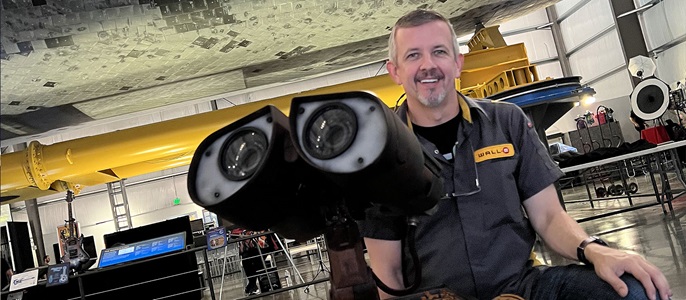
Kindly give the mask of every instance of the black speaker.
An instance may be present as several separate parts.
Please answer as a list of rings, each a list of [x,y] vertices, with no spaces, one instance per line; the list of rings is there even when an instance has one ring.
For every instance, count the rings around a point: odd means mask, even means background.
[[[60,262],[61,254],[58,243],[54,243],[53,245],[53,249],[54,253],[53,260],[54,261],[57,263],[59,263]]]
[[[14,263],[16,273],[20,273],[27,269],[34,268],[35,266],[31,249],[32,249],[29,236],[29,228],[27,222],[7,222]]]
[[[90,258],[97,258],[98,254],[96,248],[93,236],[87,236],[85,237],[84,237],[82,242],[83,248]]]

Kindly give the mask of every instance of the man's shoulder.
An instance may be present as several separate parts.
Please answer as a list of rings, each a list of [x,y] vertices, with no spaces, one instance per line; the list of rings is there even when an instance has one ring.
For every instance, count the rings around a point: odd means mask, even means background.
[[[470,102],[474,105],[476,105],[485,108],[493,108],[491,109],[500,108],[505,109],[510,108],[517,107],[516,105],[508,102],[502,101],[497,101],[485,98],[472,98],[465,96],[465,98],[470,104]]]
[[[479,109],[490,117],[498,118],[507,116],[511,116],[518,111],[521,111],[521,108],[514,104],[508,102],[500,101],[494,101],[489,99],[481,98],[470,98],[465,96],[465,98],[470,107]]]

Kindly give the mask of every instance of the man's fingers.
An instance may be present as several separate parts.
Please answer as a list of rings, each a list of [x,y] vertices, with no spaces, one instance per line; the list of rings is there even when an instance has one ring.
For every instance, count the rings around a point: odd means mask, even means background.
[[[612,286],[615,291],[622,297],[626,297],[628,294],[628,288],[626,284],[610,269],[605,269],[601,270],[597,270],[598,276]]]
[[[648,298],[652,300],[656,299],[658,291],[661,299],[669,299],[672,295],[669,285],[665,276],[659,269],[640,256],[628,253],[611,253],[618,250],[608,250],[605,256],[596,257],[597,261],[595,265],[595,270],[598,276],[612,286],[619,296],[626,297],[629,291],[627,285],[618,277],[626,273],[631,274],[643,287]]]
[[[671,289],[667,280],[663,273],[653,265],[647,262],[645,263],[646,269],[650,275],[651,280],[659,293],[661,299],[669,299],[672,295]]]
[[[657,279],[653,280],[658,291],[661,299],[670,299],[672,296],[672,292],[668,283],[665,277],[660,272],[660,274],[662,278],[658,280]]]
[[[643,286],[649,299],[654,300],[656,297],[656,289],[653,283],[651,276],[647,271],[649,266],[644,265],[640,264],[636,264],[626,270],[626,271],[634,276]]]

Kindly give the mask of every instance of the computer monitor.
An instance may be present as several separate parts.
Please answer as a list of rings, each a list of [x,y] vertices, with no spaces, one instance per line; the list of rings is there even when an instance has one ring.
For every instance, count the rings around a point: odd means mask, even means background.
[[[197,233],[202,233],[204,230],[204,224],[202,219],[198,219],[190,221],[191,229],[191,230],[194,234]]]
[[[186,241],[186,231],[134,243],[103,249],[100,254],[100,259],[98,264],[98,268],[106,267],[129,262],[173,252],[185,249]]]
[[[194,246],[197,247],[202,246],[206,246],[207,244],[207,239],[205,235],[197,235],[199,236],[194,236]]]
[[[182,231],[186,231],[186,242],[191,243],[193,240],[189,216],[184,216],[180,217],[142,226],[140,226],[126,230],[114,232],[103,236],[105,248],[110,248],[120,243],[129,244],[175,233]]]

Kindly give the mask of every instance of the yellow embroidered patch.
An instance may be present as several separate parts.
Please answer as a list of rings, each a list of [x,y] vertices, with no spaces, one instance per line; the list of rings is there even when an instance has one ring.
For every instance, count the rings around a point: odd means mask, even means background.
[[[474,153],[475,162],[477,163],[488,160],[492,159],[508,157],[512,157],[515,153],[513,145],[508,143],[509,144],[502,144],[485,147],[477,150]]]

